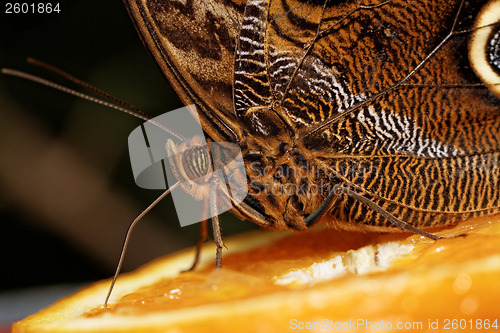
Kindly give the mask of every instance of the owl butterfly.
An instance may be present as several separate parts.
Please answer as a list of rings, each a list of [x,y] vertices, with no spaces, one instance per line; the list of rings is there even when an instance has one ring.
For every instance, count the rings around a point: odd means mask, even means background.
[[[420,229],[451,224],[469,217],[500,212],[500,101],[498,91],[500,68],[500,2],[433,0],[412,1],[402,0],[382,1],[270,0],[125,0],[126,6],[146,46],[185,104],[197,104],[203,129],[210,140],[233,142],[241,148],[247,173],[248,197],[231,211],[266,228],[286,230],[305,230],[318,223],[337,229],[391,231],[401,227],[432,237]],[[219,249],[223,241],[217,236]]]

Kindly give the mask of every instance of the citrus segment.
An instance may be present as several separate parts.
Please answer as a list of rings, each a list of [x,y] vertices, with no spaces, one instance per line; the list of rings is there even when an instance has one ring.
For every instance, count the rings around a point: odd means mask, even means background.
[[[450,238],[433,241],[418,235],[343,232],[331,230],[319,230],[306,233],[290,234],[265,231],[237,236],[225,241],[228,248],[223,257],[223,269],[218,271],[213,268],[214,247],[210,244],[204,247],[201,268],[192,272],[178,273],[190,265],[193,251],[185,251],[155,261],[134,272],[120,275],[108,309],[101,307],[110,281],[103,281],[89,287],[14,325],[13,332],[141,332],[219,331],[258,332],[294,331],[301,328],[356,330],[396,329],[401,328],[410,331],[435,331],[435,324],[441,330],[460,330],[458,323],[467,327],[467,331],[482,331],[488,324],[500,326],[497,302],[500,296],[500,215],[468,220],[452,228],[435,232]]]

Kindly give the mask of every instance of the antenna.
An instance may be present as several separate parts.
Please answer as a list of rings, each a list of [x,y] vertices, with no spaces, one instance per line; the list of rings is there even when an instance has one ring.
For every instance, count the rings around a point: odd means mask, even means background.
[[[142,120],[151,122],[157,126],[178,139],[183,142],[189,141],[178,133],[164,124],[151,118],[153,117],[134,106],[119,99],[109,94],[86,82],[81,80],[58,68],[38,60],[28,57],[27,62],[33,65],[40,67],[56,74],[78,85],[96,93],[111,101],[110,102],[85,94],[32,74],[26,73],[18,70],[6,68],[1,69],[2,74],[13,76],[37,83],[77,97],[88,101],[114,109],[133,116]],[[110,286],[104,302],[104,307],[108,309],[108,302],[122,266],[132,231],[137,224],[154,206],[174,190],[180,184],[177,182],[164,192],[152,203],[132,221],[127,230],[117,266]]]
[[[111,108],[133,116],[145,121],[149,121],[178,139],[182,142],[189,142],[186,138],[171,128],[164,124],[153,119],[153,117],[136,107],[117,98],[86,82],[81,80],[66,72],[56,67],[41,61],[29,57],[26,62],[56,74],[66,79],[67,80],[96,93],[111,101],[109,102],[103,100],[77,91],[40,77],[14,69],[4,68],[0,69],[2,74],[8,75],[20,78],[40,84],[63,92],[91,102]]]

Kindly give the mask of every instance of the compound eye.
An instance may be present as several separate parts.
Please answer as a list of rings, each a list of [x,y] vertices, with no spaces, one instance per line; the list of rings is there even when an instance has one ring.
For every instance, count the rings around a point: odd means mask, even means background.
[[[482,8],[477,18],[474,26],[476,30],[473,34],[469,47],[469,60],[474,70],[478,76],[496,96],[500,97],[500,0],[491,0]]]
[[[210,169],[210,157],[206,146],[195,146],[188,149],[183,153],[182,164],[184,171],[186,175],[190,180],[194,180],[198,178],[202,177],[208,174]]]

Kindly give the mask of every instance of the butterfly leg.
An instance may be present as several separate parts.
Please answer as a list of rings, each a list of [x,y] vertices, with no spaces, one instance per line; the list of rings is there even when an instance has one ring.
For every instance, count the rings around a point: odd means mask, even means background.
[[[194,260],[192,266],[188,269],[187,269],[182,272],[186,272],[191,271],[195,269],[199,261],[202,247],[207,238],[208,234],[207,229],[207,220],[203,220],[202,222],[201,220],[200,227],[199,236],[196,247],[196,252]]]
[[[313,213],[304,220],[309,227],[315,224],[327,211],[329,211],[334,201],[333,199],[335,195],[345,194],[356,200],[365,204],[384,217],[392,224],[402,230],[408,230],[434,240],[442,239],[443,237],[432,234],[411,225],[397,218],[378,205],[361,194],[351,190],[347,187],[337,184],[330,192],[323,204]]]
[[[444,237],[438,236],[420,229],[409,224],[397,218],[388,212],[380,206],[374,202],[370,200],[363,195],[349,189],[348,187],[338,186],[337,189],[338,194],[342,193],[346,194],[352,198],[365,204],[381,215],[385,218],[392,224],[402,230],[406,229],[413,232],[434,240],[442,239]]]
[[[212,224],[213,235],[216,246],[216,259],[215,268],[221,268],[222,254],[222,249],[224,245],[223,242],[220,223],[217,206],[217,188],[219,185],[217,179],[215,175],[210,181],[210,191],[209,200],[210,212],[212,216],[211,220]]]
[[[217,268],[221,268],[222,254],[222,249],[224,245],[223,242],[220,224],[219,217],[218,215],[214,215],[216,216],[212,217],[212,222],[213,234],[217,249],[216,252],[216,262],[215,267]]]

